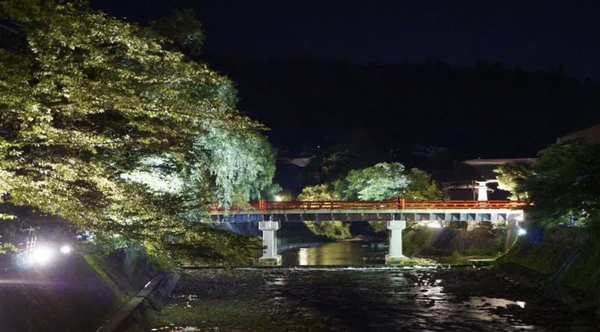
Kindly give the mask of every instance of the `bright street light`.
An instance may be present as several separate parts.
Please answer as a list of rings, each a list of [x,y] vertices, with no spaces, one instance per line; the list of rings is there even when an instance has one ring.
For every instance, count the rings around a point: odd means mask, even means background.
[[[37,264],[44,265],[51,261],[53,259],[54,253],[52,249],[47,247],[37,247],[32,253],[31,258],[33,262]]]
[[[65,245],[61,247],[60,251],[64,254],[68,254],[72,252],[72,248],[70,246],[66,245]]]
[[[278,195],[275,195],[275,201],[280,202],[282,201],[282,196]]]

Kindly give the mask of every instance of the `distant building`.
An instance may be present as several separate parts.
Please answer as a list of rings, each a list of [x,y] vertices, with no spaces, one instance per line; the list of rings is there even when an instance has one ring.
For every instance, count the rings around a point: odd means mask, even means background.
[[[453,170],[447,171],[434,171],[432,175],[435,180],[442,185],[442,187],[448,195],[450,199],[465,200],[477,199],[477,183],[486,182],[488,189],[488,199],[493,200],[500,200],[507,199],[511,195],[503,190],[497,189],[497,173],[493,171],[502,165],[509,163],[530,164],[535,162],[537,158],[505,158],[503,159],[475,159],[456,162]]]
[[[281,158],[277,157],[277,162],[284,164],[291,164],[300,167],[305,167],[310,163],[312,159],[316,157],[317,156],[313,155],[305,158],[287,158],[283,157]]]
[[[562,142],[566,141],[580,138],[590,140],[596,142],[600,142],[600,124],[578,131],[561,137],[557,139],[557,142]]]
[[[289,164],[294,165],[300,167],[305,167],[315,158],[320,146],[310,148],[305,146],[300,150],[292,151],[289,149],[282,149],[276,148],[275,151],[277,163],[282,164]]]

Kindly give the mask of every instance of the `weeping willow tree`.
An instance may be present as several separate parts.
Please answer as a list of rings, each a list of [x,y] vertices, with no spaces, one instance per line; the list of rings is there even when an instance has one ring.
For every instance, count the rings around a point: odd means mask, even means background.
[[[274,158],[262,131],[266,128],[235,110],[236,95],[231,82],[202,63],[194,61],[173,47],[175,42],[150,29],[115,19],[82,4],[44,0],[0,0],[2,19],[0,46],[0,186],[3,205],[28,206],[42,214],[57,216],[87,231],[97,239],[120,237],[144,243],[149,250],[219,261],[242,257],[255,247],[246,238],[213,229],[198,222],[210,204],[217,202],[223,205],[244,201],[269,187],[274,171]]]

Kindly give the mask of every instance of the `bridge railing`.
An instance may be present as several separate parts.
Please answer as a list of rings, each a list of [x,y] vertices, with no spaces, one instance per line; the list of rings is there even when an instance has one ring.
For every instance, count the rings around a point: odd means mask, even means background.
[[[378,210],[401,209],[517,209],[527,205],[527,201],[501,200],[478,201],[474,200],[410,200],[399,199],[395,200],[369,201],[286,201],[282,202],[261,200],[254,202],[250,202],[248,207],[231,206],[228,211],[236,211],[257,210],[261,211],[276,210]],[[224,211],[223,207],[214,206],[210,211]]]

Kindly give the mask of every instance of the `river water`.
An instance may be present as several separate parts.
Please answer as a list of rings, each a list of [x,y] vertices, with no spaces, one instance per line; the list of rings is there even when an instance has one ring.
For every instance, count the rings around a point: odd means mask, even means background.
[[[350,265],[354,266],[380,264],[385,264],[385,255],[388,249],[381,243],[373,242],[351,241],[342,241],[338,242],[326,243],[319,246],[307,247],[303,247],[281,253],[283,266],[346,266]]]
[[[577,312],[545,297],[541,292],[522,287],[499,275],[491,267],[450,267],[446,266],[398,268],[385,266],[383,260],[385,249],[362,242],[339,242],[312,248],[301,248],[283,254],[284,266],[279,268],[206,269],[194,271],[176,291],[175,300],[163,312],[160,319],[164,330],[181,331],[187,326],[188,331],[593,331],[600,331],[597,320],[589,313]]]

